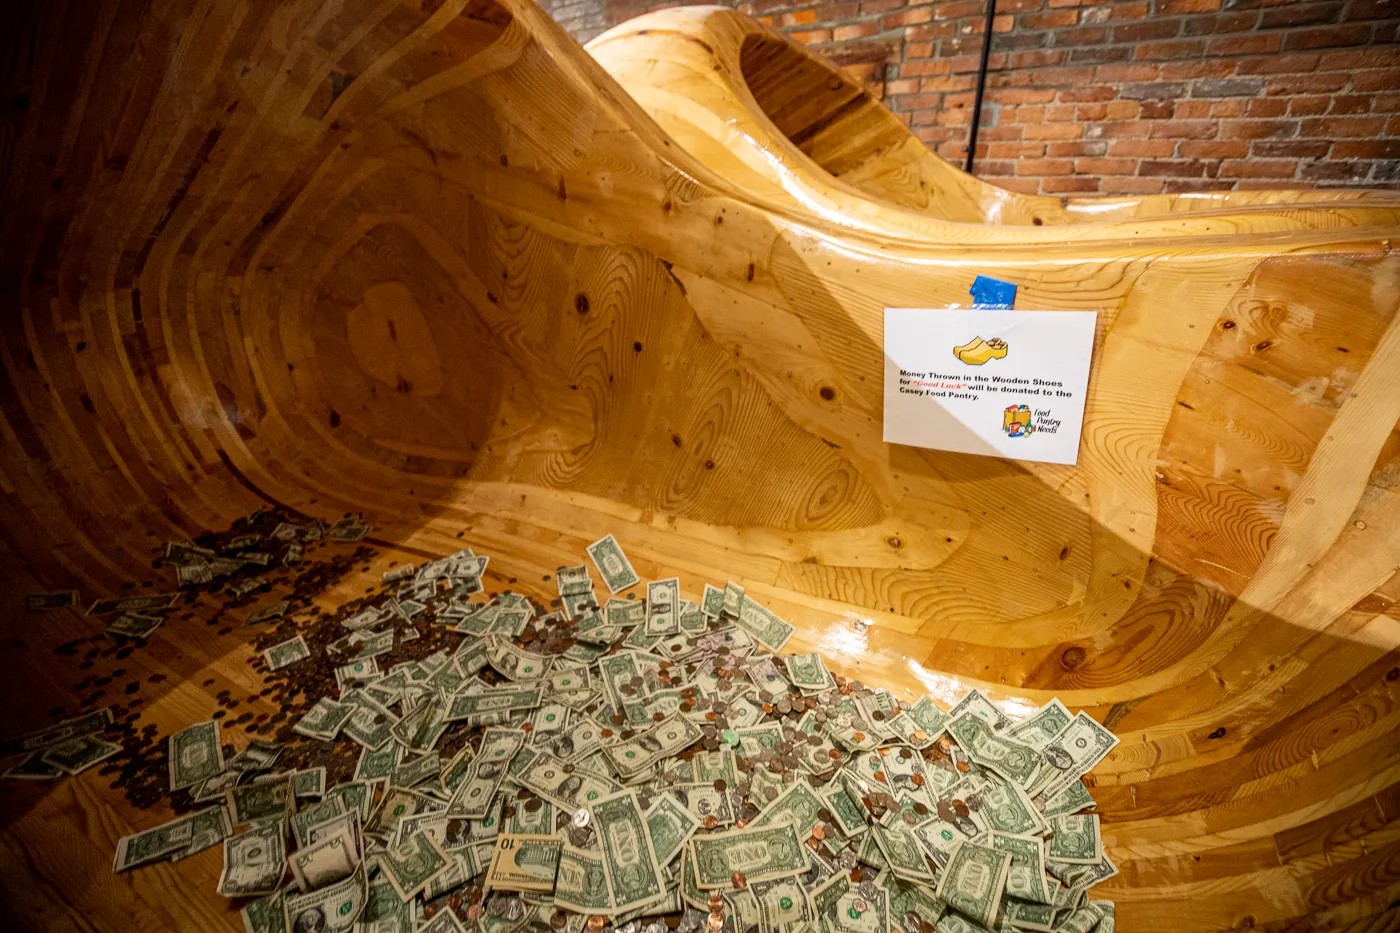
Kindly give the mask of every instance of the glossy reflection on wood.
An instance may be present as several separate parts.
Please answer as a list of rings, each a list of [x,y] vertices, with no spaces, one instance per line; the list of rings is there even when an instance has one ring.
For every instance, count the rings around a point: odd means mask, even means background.
[[[914,145],[877,109],[772,34],[733,14],[678,12],[598,39],[594,60],[526,0],[35,3],[0,6],[6,48],[0,228],[0,430],[8,730],[73,702],[74,663],[48,649],[98,626],[77,614],[24,615],[19,597],[32,589],[79,587],[88,598],[152,576],[149,548],[277,501],[325,517],[361,510],[399,559],[472,545],[527,589],[612,530],[644,577],[680,574],[686,596],[730,576],[800,627],[799,641],[865,681],[944,697],[975,683],[1014,706],[1056,696],[1110,723],[1124,742],[1095,774],[1107,845],[1124,874],[1106,886],[1125,930],[1389,929],[1400,884],[1397,567],[1400,563],[1400,258],[1400,203],[1383,194],[1234,193],[1212,198],[1024,200],[971,180]],[[962,304],[977,273],[1018,282],[1020,307],[1098,310],[1100,326],[1080,464],[1044,466],[886,446],[881,442],[882,308]],[[25,785],[4,795],[0,898],[19,929],[238,929],[237,917],[214,892],[218,854],[111,878],[114,838],[164,817],[133,810],[94,773],[53,787]],[[243,637],[170,623],[127,667],[168,676],[146,715],[163,732],[211,714],[218,690],[258,692]],[[326,595],[327,605],[363,592],[362,579]]]

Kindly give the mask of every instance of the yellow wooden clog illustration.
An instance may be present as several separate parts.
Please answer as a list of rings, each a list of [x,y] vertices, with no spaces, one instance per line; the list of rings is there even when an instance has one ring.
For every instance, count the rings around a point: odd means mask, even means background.
[[[999,338],[992,338],[986,341],[978,337],[968,343],[954,348],[953,353],[956,358],[969,365],[982,365],[992,359],[1002,359],[1006,357],[1009,348],[1007,343]]]

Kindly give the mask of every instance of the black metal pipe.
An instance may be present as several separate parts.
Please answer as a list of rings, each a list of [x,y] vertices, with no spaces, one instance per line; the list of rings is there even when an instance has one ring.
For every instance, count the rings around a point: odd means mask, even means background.
[[[968,144],[966,148],[967,156],[964,170],[972,174],[979,127],[989,60],[995,13],[996,0],[988,0],[979,68]]]

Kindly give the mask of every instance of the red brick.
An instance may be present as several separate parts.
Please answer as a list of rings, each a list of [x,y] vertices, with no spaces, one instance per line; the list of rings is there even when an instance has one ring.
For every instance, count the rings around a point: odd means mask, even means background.
[[[1079,173],[1099,175],[1124,174],[1132,174],[1138,165],[1137,160],[1129,158],[1082,158],[1075,161],[1075,171]]]
[[[1219,11],[1221,4],[1221,0],[1160,0],[1156,5],[1156,13],[1160,16],[1167,16],[1191,13],[1206,13]]]
[[[1250,59],[1239,62],[1235,72],[1240,75],[1310,73],[1318,67],[1320,56],[1316,54],[1300,54],[1296,55],[1279,55],[1256,59]]]
[[[1090,128],[1086,132],[1086,136],[1093,138],[1109,138],[1113,139],[1130,138],[1146,138],[1149,134],[1151,123],[1144,121],[1123,121],[1099,124]]]
[[[1106,109],[1107,119],[1115,121],[1132,120],[1137,119],[1141,111],[1141,104],[1136,101],[1126,101],[1121,100],[1108,102]]]
[[[1205,44],[1199,40],[1175,40],[1169,41],[1146,43],[1137,46],[1134,55],[1135,61],[1175,61],[1194,58],[1203,54]]]
[[[1370,39],[1371,29],[1368,25],[1357,24],[1305,30],[1289,34],[1284,46],[1290,51],[1347,46],[1363,45]]]
[[[1036,179],[1018,178],[1002,178],[996,183],[1001,187],[1014,191],[1026,194],[1037,194],[1039,191],[1039,183]]]
[[[1369,140],[1346,140],[1337,142],[1333,147],[1331,157],[1339,159],[1361,158],[1366,159],[1400,159],[1400,139],[1373,139]]]
[[[953,76],[924,77],[920,83],[921,92],[937,92],[960,91],[972,89],[975,84],[975,77]]]
[[[1166,81],[1200,78],[1219,78],[1228,76],[1235,70],[1236,62],[1229,60],[1170,62],[1161,67],[1161,80]]]
[[[1056,91],[1049,89],[1024,89],[1014,88],[999,92],[994,97],[995,102],[1005,105],[1038,104],[1049,103],[1055,99]]]
[[[1070,175],[1074,170],[1074,161],[1066,159],[1062,160],[1040,159],[1022,159],[1017,162],[1016,173],[1021,176],[1032,175]]]
[[[1396,15],[1396,6],[1394,0],[1352,0],[1347,5],[1343,19],[1349,21],[1376,19],[1387,19]]]
[[[1350,77],[1346,74],[1313,74],[1304,75],[1277,77],[1269,79],[1264,92],[1270,96],[1291,96],[1310,93],[1329,93],[1337,91],[1346,85]]]
[[[921,42],[907,41],[905,47],[905,57],[906,63],[911,60],[926,59],[931,57],[933,53],[931,42]],[[910,31],[906,31],[906,39],[912,38]]]
[[[984,160],[979,160],[974,163],[979,174],[988,175],[1001,175],[1014,172],[1015,163],[1007,161],[1003,162]],[[948,145],[947,148],[955,151],[948,153],[941,153],[947,157],[951,155],[966,156],[959,146],[955,142]]]
[[[1092,102],[1099,102],[1111,100],[1117,96],[1117,92],[1113,88],[1101,86],[1093,86],[1089,87],[1060,90],[1058,99],[1063,102],[1073,102],[1077,103]]]
[[[979,136],[989,141],[1015,141],[1021,139],[1022,128],[1018,126],[989,126],[980,128]]]
[[[1209,43],[1206,50],[1208,55],[1235,56],[1264,54],[1277,52],[1281,44],[1281,34],[1256,34],[1252,35],[1215,39]]]
[[[1332,97],[1318,95],[1316,96],[1297,96],[1290,98],[1286,101],[1288,114],[1296,116],[1309,116],[1323,114],[1327,112],[1332,103]]]
[[[1044,107],[1039,105],[1027,105],[1022,107],[1004,109],[1001,113],[1001,123],[1006,124],[1014,123],[1019,124],[1038,124],[1044,121]]]
[[[1259,16],[1258,12],[1253,10],[1245,10],[1238,12],[1190,16],[1183,21],[1183,34],[1188,36],[1199,35],[1216,35],[1249,31],[1254,28]]]
[[[1211,139],[1217,135],[1219,124],[1213,121],[1197,121],[1175,120],[1173,121],[1154,123],[1151,128],[1150,136],[1154,138],[1177,139]]]
[[[1085,122],[1090,122],[1102,120],[1107,117],[1107,104],[1097,103],[1095,104],[1086,104],[1078,105],[1076,109],[1076,119]]]
[[[1045,118],[1046,122],[1071,122],[1075,120],[1075,112],[1076,108],[1072,105],[1047,105],[1045,109]]]
[[[1033,14],[1026,14],[1020,17],[1020,23],[1023,28],[1034,30],[1047,29],[1055,29],[1066,26],[1075,25],[1079,19],[1079,10],[1067,9]]]
[[[1378,113],[1389,113],[1400,111],[1400,92],[1395,93],[1375,95],[1372,99],[1372,111]]]
[[[1144,160],[1139,164],[1138,175],[1145,176],[1186,178],[1202,177],[1205,173],[1205,164],[1198,160]]]
[[[1099,27],[1078,27],[1078,28],[1058,30],[1055,34],[1056,45],[1072,46],[1077,45],[1091,45],[1103,42],[1106,38],[1108,29]]]
[[[1400,48],[1392,47],[1380,47],[1357,50],[1353,50],[1327,53],[1321,56],[1318,68],[1325,71],[1339,70],[1358,71],[1363,69],[1393,67],[1400,65]]]
[[[807,45],[832,41],[832,32],[828,29],[818,29],[816,30],[789,33],[790,37],[799,42]]]
[[[900,66],[900,77],[913,77],[948,74],[949,64],[947,60],[916,60],[914,61],[907,61]]]
[[[900,97],[900,105],[902,110],[914,111],[929,108],[940,108],[944,99],[942,93],[920,93],[918,94],[906,94]]]
[[[1076,123],[1061,124],[1051,123],[1027,126],[1024,131],[1023,138],[1029,140],[1064,140],[1081,138],[1084,134],[1084,125]]]
[[[886,30],[929,22],[932,17],[932,8],[926,7],[914,7],[903,12],[884,16],[881,21],[881,27]]]
[[[1181,19],[1149,19],[1141,21],[1123,24],[1113,28],[1113,42],[1140,42],[1145,40],[1164,39],[1174,37],[1181,31]]]
[[[1309,159],[1324,158],[1332,147],[1331,141],[1315,140],[1267,140],[1259,139],[1250,143],[1251,154],[1260,158],[1278,158]]]
[[[1103,156],[1107,150],[1107,142],[1100,140],[1072,140],[1051,142],[1046,145],[1045,155],[1052,158],[1081,157],[1096,157]]]
[[[808,9],[782,14],[778,17],[778,25],[785,27],[797,25],[807,25],[816,22],[817,16],[815,9]]]
[[[1030,50],[1011,53],[1009,57],[1009,66],[1014,69],[1037,68],[1061,65],[1066,61],[1069,53],[1065,50]]]
[[[1312,180],[1341,181],[1353,183],[1363,181],[1369,170],[1369,164],[1361,162],[1325,161],[1312,163],[1301,168],[1300,173],[1301,177]]]
[[[1292,136],[1298,129],[1298,120],[1236,120],[1221,122],[1220,127],[1220,139],[1260,139]]]
[[[1192,180],[1165,179],[1162,186],[1162,193],[1167,194],[1204,191],[1212,191],[1219,187],[1217,182],[1211,179]]]
[[[1096,7],[1093,10],[1107,10],[1105,19],[1115,21],[1141,19],[1149,14],[1149,7],[1147,2],[1140,0],[1138,2],[1116,3],[1108,6]],[[1090,11],[1086,11],[1084,15],[1088,16]]]
[[[1293,178],[1297,172],[1298,164],[1297,160],[1275,160],[1252,159],[1230,161],[1222,164],[1220,172],[1222,177],[1283,178]]]
[[[1311,25],[1337,23],[1341,17],[1343,5],[1340,1],[1324,3],[1292,3],[1279,6],[1263,11],[1259,24],[1259,29],[1271,29]]]
[[[884,13],[903,8],[906,4],[905,0],[862,0],[860,7],[861,14],[866,15]]]
[[[1330,114],[1342,115],[1363,114],[1371,110],[1372,97],[1368,95],[1340,95],[1332,98]],[[1400,87],[1400,81],[1395,86]]]
[[[1256,98],[1249,103],[1247,110],[1248,117],[1275,117],[1284,115],[1289,109],[1290,104],[1288,100],[1273,98]]]
[[[910,94],[919,90],[919,80],[912,78],[908,78],[885,82],[885,91],[887,96],[894,96],[904,94]]]
[[[1143,158],[1162,158],[1169,157],[1174,154],[1177,143],[1172,140],[1152,139],[1119,139],[1109,143],[1108,156],[1119,156]]]
[[[1104,84],[1113,84],[1125,82],[1143,82],[1156,80],[1161,72],[1159,66],[1153,65],[1133,64],[1135,65],[1105,65],[1097,67],[1094,71],[1094,82]]]
[[[1160,179],[1132,177],[1131,178],[1115,176],[1103,179],[1102,192],[1106,194],[1135,195],[1160,193],[1164,187]]]
[[[985,11],[985,4],[980,0],[952,0],[952,2],[941,2],[934,5],[934,17],[940,19],[954,19],[977,15],[983,15]]]
[[[833,31],[833,40],[838,42],[875,35],[879,30],[877,24],[872,23],[860,23],[838,26]]]
[[[1279,180],[1240,180],[1234,184],[1234,190],[1287,190],[1291,189],[1304,190],[1312,188],[1313,186],[1302,182]]]
[[[1400,88],[1400,68],[1380,69],[1356,73],[1352,79],[1352,91],[1389,91]]]
[[[1250,101],[1246,99],[1241,99],[1219,100],[1212,102],[1210,106],[1209,116],[1216,119],[1237,117],[1245,115]]]
[[[1084,192],[1097,192],[1100,184],[1098,178],[1070,177],[1060,177],[1058,178],[1047,178],[1042,181],[1041,188],[1045,193],[1050,194]]]
[[[1144,119],[1171,119],[1175,113],[1177,105],[1171,101],[1161,100],[1150,100],[1141,102],[1140,109],[1140,116]]]
[[[1300,130],[1303,136],[1327,138],[1354,138],[1380,135],[1386,122],[1384,117],[1377,116],[1365,117],[1327,117],[1306,119],[1302,121]]]
[[[987,146],[988,157],[1000,159],[1014,159],[1024,157],[1042,157],[1045,153],[1045,145],[1041,143],[1007,142],[1003,143],[992,143]]]
[[[1249,143],[1241,140],[1224,141],[1184,140],[1178,145],[1178,151],[1181,156],[1191,158],[1243,159],[1249,155]]]
[[[1033,73],[1026,73],[1023,80],[1017,80],[1015,83],[1025,86],[1033,85],[1038,86],[1064,86],[1089,85],[1095,78],[1095,69],[1086,67],[1079,68],[1073,67],[1042,69]]]

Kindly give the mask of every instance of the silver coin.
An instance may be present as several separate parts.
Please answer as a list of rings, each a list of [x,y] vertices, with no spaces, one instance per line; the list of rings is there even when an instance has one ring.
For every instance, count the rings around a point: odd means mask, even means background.
[[[591,818],[590,811],[585,808],[580,808],[573,814],[572,823],[575,827],[582,829],[588,826]]]
[[[869,909],[869,905],[865,899],[857,897],[853,902],[852,906],[855,911],[862,913]]]
[[[878,895],[878,890],[873,882],[869,880],[863,880],[859,886],[859,891],[862,896],[868,900],[875,900]],[[865,908],[857,908],[862,910]]]

